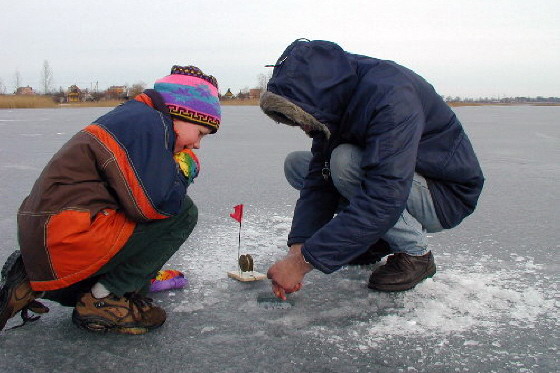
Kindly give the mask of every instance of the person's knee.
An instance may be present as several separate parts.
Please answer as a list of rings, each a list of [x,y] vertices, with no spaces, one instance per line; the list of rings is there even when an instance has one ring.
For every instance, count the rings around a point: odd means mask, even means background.
[[[189,196],[186,196],[180,213],[176,216],[171,218],[170,224],[171,222],[170,230],[184,231],[188,232],[187,235],[191,233],[190,232],[198,222],[198,209],[196,205]]]
[[[422,175],[415,173],[412,184],[411,191],[407,200],[406,209],[414,218],[421,222],[424,229],[429,233],[434,233],[442,231],[443,229],[436,212],[427,181]]]
[[[333,150],[330,161],[330,169],[333,182],[336,188],[342,193],[343,191],[353,189],[354,185],[359,184],[360,170],[361,150],[354,145],[348,144],[341,144]]]
[[[192,232],[198,221],[198,208],[190,198],[187,205],[181,215],[180,219],[176,222],[175,227],[177,227],[172,234],[176,235],[178,239],[184,242],[189,237]]]
[[[284,161],[284,172],[286,179],[289,179],[289,177],[293,172],[294,168],[294,164],[297,157],[296,152],[290,152],[286,157]]]
[[[198,206],[197,208],[196,204],[188,197],[190,203],[189,204],[186,208],[186,220],[192,224],[193,226],[197,224],[199,215]]]
[[[287,155],[284,161],[284,174],[286,179],[292,187],[298,190],[301,190],[303,185],[303,180],[306,175],[311,157],[311,153],[307,151],[294,151]]]
[[[330,165],[331,175],[333,180],[347,180],[349,175],[347,165],[348,167],[349,159],[346,153],[341,152],[337,152],[335,148],[331,157]]]

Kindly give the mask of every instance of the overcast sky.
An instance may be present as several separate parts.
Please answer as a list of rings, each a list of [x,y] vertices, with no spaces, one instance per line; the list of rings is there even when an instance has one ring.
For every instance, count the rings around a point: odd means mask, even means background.
[[[20,75],[22,84],[40,89],[42,63],[47,60],[52,68],[55,88],[77,84],[80,88],[106,87],[143,82],[150,88],[155,80],[167,74],[173,64],[192,64],[217,77],[222,94],[229,88],[236,94],[241,88],[257,86],[257,75],[270,72],[264,65],[274,63],[287,45],[297,38],[320,39],[336,42],[347,51],[395,61],[414,70],[432,83],[440,94],[465,97],[541,96],[560,96],[560,0],[417,0],[409,1],[309,0],[231,0],[227,1],[199,0],[101,0],[91,1],[0,0],[0,80],[10,93],[14,88],[16,72]]]

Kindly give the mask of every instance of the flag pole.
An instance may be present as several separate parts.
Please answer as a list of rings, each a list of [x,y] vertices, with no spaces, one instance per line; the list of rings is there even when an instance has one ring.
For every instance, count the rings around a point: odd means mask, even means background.
[[[238,256],[237,254],[238,271],[233,270],[227,272],[228,276],[242,282],[263,280],[266,279],[266,275],[254,271],[253,258],[249,254],[243,255],[243,261],[240,261],[241,256],[241,235],[243,212],[244,204],[239,204],[234,207],[234,213],[230,213],[230,217],[238,221],[239,222],[238,245]],[[243,269],[245,268],[249,271],[246,271],[252,273],[249,275],[244,275]]]
[[[240,253],[240,248],[241,230],[241,219],[240,219],[239,223],[239,227],[238,244],[238,251],[237,260],[239,272],[240,276],[241,274],[241,268],[239,263]]]
[[[238,272],[240,277],[242,271],[240,263],[239,265],[240,252],[241,230],[242,226],[243,208],[243,204],[239,204],[239,205],[234,206],[234,213],[230,214],[230,218],[231,217],[239,222],[238,246],[238,252],[237,259],[238,267],[239,271]]]

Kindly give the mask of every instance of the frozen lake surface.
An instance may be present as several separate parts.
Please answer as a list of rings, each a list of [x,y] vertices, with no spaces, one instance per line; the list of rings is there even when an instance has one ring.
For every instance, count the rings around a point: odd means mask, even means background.
[[[284,181],[282,167],[284,156],[291,150],[307,150],[311,141],[300,130],[275,123],[265,117],[258,107],[223,107],[223,124],[218,134],[204,138],[200,152],[201,173],[189,191],[200,211],[199,226],[166,267],[182,270],[190,280],[189,288],[153,295],[169,313],[165,326],[143,336],[97,335],[75,328],[70,319],[72,309],[49,303],[52,312],[22,328],[0,332],[0,372],[98,372],[117,371],[158,372],[555,372],[560,365],[560,224],[560,107],[487,106],[455,108],[478,153],[487,180],[477,211],[458,228],[431,236],[430,242],[438,268],[437,275],[408,292],[391,294],[368,291],[366,283],[372,268],[345,268],[329,276],[316,271],[307,276],[302,291],[290,296],[293,307],[265,308],[255,302],[259,295],[270,292],[269,280],[253,283],[238,283],[225,275],[236,266],[238,223],[229,217],[235,204],[245,203],[241,252],[254,255],[256,269],[262,272],[283,255],[297,193]],[[108,110],[106,108],[66,109],[0,110],[0,262],[16,248],[16,211],[47,161],[70,136]],[[12,319],[6,327],[15,326],[20,320]]]

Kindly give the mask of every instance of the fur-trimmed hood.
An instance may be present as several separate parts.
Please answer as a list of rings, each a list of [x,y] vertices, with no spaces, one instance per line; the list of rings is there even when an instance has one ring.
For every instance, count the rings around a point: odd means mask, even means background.
[[[262,95],[260,105],[263,111],[275,121],[293,126],[299,126],[312,138],[318,133],[323,133],[327,139],[332,131],[339,123],[346,111],[348,103],[352,96],[354,88],[358,82],[355,59],[336,44],[328,41],[309,41],[300,39],[292,43],[281,55],[276,64],[266,92]]]
[[[320,132],[324,134],[327,139],[330,137],[330,131],[326,125],[317,120],[298,106],[294,104],[287,99],[271,92],[265,92],[261,97],[260,102],[260,106],[264,113],[268,115],[270,118],[279,123],[283,123],[292,126],[299,126],[308,136],[313,137],[316,132]]]

